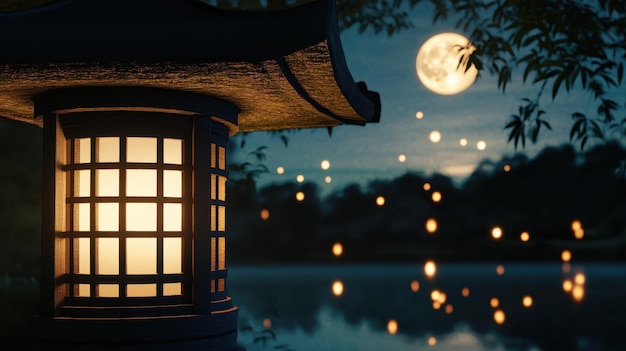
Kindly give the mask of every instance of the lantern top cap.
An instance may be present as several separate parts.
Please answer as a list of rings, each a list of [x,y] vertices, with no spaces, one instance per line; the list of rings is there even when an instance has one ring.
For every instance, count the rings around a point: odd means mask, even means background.
[[[238,131],[271,130],[289,128],[325,127],[342,124],[362,124],[379,121],[380,101],[378,94],[367,89],[364,82],[355,83],[347,67],[340,42],[335,0],[318,0],[288,9],[275,11],[233,11],[220,9],[195,0],[63,0],[30,10],[0,13],[0,31],[14,34],[0,37],[0,47],[4,47],[0,60],[5,69],[0,74],[0,116],[41,125],[41,116],[34,115],[33,96],[55,89],[107,86],[139,86],[187,91],[207,95],[233,103],[240,110]]]

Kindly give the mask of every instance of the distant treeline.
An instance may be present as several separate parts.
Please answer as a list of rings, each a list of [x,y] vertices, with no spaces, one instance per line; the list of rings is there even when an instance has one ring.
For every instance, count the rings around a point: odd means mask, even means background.
[[[571,250],[573,260],[624,260],[626,256],[626,181],[624,177],[626,150],[617,144],[609,143],[579,153],[570,145],[546,148],[532,160],[521,154],[496,161],[483,160],[461,186],[455,186],[450,178],[440,174],[426,176],[412,171],[390,181],[372,181],[367,186],[349,185],[322,199],[315,184],[290,182],[256,189],[251,179],[230,180],[228,218],[230,263],[270,262],[371,262],[375,261],[410,262],[431,257],[443,260],[559,260],[563,249]],[[579,220],[585,232],[583,239],[577,241],[571,228],[573,220]],[[337,241],[344,246],[344,254],[339,258],[332,256],[331,247]],[[434,234],[427,233],[425,224],[429,218],[434,218],[439,226]],[[491,238],[491,231],[496,225],[502,229],[504,235],[498,240]],[[433,202],[432,195],[436,190],[442,194],[441,202]],[[529,232],[530,239],[527,243],[520,240],[521,232]],[[382,207],[375,202],[380,195],[386,199]],[[296,199],[297,191],[305,194],[303,202]],[[263,210],[270,216],[265,220],[260,216]],[[424,189],[425,182],[431,186],[429,190]]]

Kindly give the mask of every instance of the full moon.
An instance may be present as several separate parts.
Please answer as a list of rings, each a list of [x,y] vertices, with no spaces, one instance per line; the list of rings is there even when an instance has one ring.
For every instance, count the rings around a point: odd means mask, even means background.
[[[476,68],[472,65],[466,73],[464,65],[459,67],[459,61],[462,55],[459,51],[459,47],[466,47],[470,40],[459,34],[450,32],[446,32],[431,37],[422,45],[418,52],[416,60],[416,67],[417,75],[421,83],[428,89],[438,94],[445,95],[451,95],[459,93],[465,90],[471,86],[475,80],[478,72]],[[476,50],[472,45],[470,51]]]

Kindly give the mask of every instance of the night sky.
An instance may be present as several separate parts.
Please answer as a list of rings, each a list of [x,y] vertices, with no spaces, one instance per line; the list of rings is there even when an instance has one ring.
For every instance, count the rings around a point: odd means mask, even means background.
[[[260,175],[259,186],[276,182],[295,181],[297,175],[304,175],[304,180],[319,183],[322,192],[327,193],[354,181],[364,185],[375,179],[389,179],[403,174],[408,170],[422,172],[427,175],[437,172],[450,176],[459,183],[473,171],[478,162],[485,158],[496,160],[516,152],[513,143],[507,143],[508,132],[503,129],[511,114],[516,113],[523,97],[535,98],[539,87],[523,83],[519,71],[514,72],[512,81],[503,93],[497,89],[497,79],[484,70],[470,89],[456,95],[442,96],[429,91],[419,82],[415,68],[415,59],[420,46],[432,35],[448,31],[469,35],[454,28],[454,19],[444,23],[431,24],[433,11],[430,4],[420,4],[410,12],[415,27],[389,37],[384,33],[375,34],[370,29],[360,35],[355,27],[341,33],[341,38],[348,67],[355,81],[365,81],[369,89],[381,93],[382,113],[380,123],[367,125],[363,127],[346,125],[335,127],[330,138],[325,129],[304,130],[291,134],[288,147],[284,146],[280,138],[262,132],[247,135],[247,152],[259,146],[268,146],[265,164],[271,173]],[[552,131],[542,130],[538,145],[527,142],[526,148],[518,151],[532,157],[547,145],[560,145],[567,142],[572,122],[571,113],[577,111],[585,112],[596,109],[588,94],[573,89],[568,95],[563,91],[554,101],[545,93],[541,101],[547,120],[552,126]],[[436,129],[442,136],[440,143],[431,143],[428,135]],[[484,151],[477,150],[476,143],[482,140],[488,145]],[[320,163],[327,159],[331,166],[328,170],[321,170]],[[468,139],[465,148],[460,145],[460,138]],[[276,170],[279,166],[284,168],[284,174],[277,174]],[[422,111],[423,119],[415,118],[418,111]],[[406,161],[400,162],[399,155],[405,155]],[[327,175],[333,179],[329,184],[325,180]],[[246,154],[239,152],[237,159]]]

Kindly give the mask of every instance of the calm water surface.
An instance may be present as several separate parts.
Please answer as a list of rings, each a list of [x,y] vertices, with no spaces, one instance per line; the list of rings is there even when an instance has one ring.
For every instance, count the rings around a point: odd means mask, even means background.
[[[254,266],[230,267],[228,291],[240,309],[240,342],[250,350],[405,350],[626,350],[626,264],[573,264],[569,267],[558,264],[515,264],[502,264],[499,274],[496,264],[440,264],[434,277],[426,277],[422,265]]]

